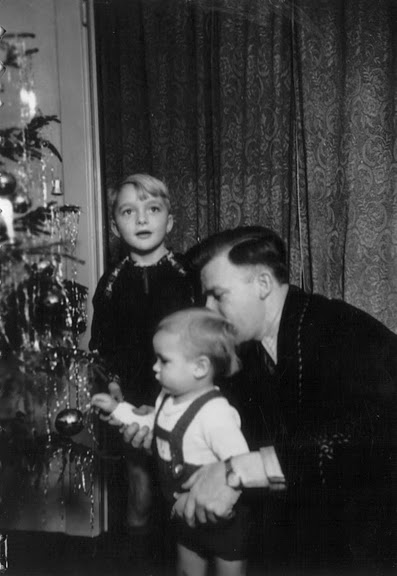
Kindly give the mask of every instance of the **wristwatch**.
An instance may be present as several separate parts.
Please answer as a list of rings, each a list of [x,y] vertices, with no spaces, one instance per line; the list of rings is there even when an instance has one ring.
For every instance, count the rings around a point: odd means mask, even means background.
[[[225,466],[226,484],[230,487],[236,490],[241,490],[243,487],[242,481],[239,475],[235,471],[233,467],[232,461],[232,457],[228,457],[224,462]]]

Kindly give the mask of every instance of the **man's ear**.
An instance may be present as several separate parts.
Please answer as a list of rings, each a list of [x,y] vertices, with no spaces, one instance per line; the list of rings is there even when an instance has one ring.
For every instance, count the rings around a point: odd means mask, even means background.
[[[272,274],[268,267],[262,266],[258,267],[257,272],[256,279],[259,289],[259,295],[260,299],[264,300],[269,295],[273,288],[274,279]]]
[[[119,238],[120,238],[120,234],[116,224],[114,220],[112,218],[111,223],[111,229],[115,236]]]
[[[168,217],[166,230],[167,234],[172,230],[174,223],[174,219],[172,214],[169,214]]]
[[[195,359],[194,364],[193,375],[194,373],[195,378],[199,379],[203,378],[207,376],[211,368],[211,364],[209,359],[208,356],[202,355]]]

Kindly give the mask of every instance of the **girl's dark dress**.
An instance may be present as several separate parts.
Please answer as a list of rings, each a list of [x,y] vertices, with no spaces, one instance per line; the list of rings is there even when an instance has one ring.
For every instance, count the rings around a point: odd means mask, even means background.
[[[99,282],[93,299],[94,313],[91,332],[90,349],[98,351],[108,377],[119,379],[121,388],[126,400],[138,406],[142,404],[153,405],[160,389],[152,369],[155,360],[152,348],[152,338],[156,326],[163,317],[175,311],[193,305],[195,296],[194,283],[183,262],[183,258],[170,252],[154,265],[143,267],[136,265],[128,256],[115,269],[103,275]]]

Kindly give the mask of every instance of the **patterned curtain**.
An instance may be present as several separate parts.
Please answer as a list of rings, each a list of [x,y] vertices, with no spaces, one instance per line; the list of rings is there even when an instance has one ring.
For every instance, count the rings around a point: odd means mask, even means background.
[[[397,3],[391,0],[217,0],[95,0],[98,71],[101,104],[102,140],[106,186],[111,187],[125,174],[145,171],[165,180],[171,191],[176,224],[170,241],[174,249],[183,251],[211,232],[238,225],[261,224],[275,228],[288,243],[291,281],[330,296],[340,297],[364,309],[397,331],[397,29]],[[110,256],[116,257],[115,241],[110,239]]]

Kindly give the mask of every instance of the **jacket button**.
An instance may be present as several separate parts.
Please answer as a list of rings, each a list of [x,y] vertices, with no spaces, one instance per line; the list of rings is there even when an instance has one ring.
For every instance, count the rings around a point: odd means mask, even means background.
[[[179,464],[181,463],[177,464],[173,467],[173,477],[177,479],[178,478],[180,478],[183,472],[184,467],[183,464]]]

